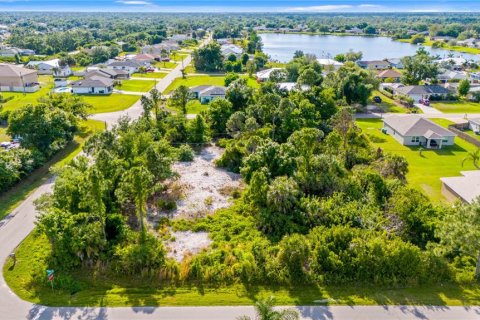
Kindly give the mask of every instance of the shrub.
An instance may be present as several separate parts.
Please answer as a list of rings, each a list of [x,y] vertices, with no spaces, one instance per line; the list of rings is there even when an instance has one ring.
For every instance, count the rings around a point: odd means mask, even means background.
[[[195,155],[193,150],[189,145],[185,144],[183,145],[181,145],[178,149],[178,157],[179,161],[188,162],[193,161]]]

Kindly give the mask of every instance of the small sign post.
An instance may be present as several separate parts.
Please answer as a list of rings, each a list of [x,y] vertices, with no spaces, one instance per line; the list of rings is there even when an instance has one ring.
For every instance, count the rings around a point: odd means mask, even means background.
[[[47,274],[48,280],[51,284],[52,289],[53,291],[54,272],[54,270],[52,269],[48,269],[46,270]]]

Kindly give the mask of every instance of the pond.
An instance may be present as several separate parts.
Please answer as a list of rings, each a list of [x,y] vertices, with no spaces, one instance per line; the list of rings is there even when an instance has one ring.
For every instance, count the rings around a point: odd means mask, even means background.
[[[293,55],[296,50],[301,50],[305,53],[313,53],[319,58],[333,57],[340,53],[346,53],[351,49],[355,51],[362,51],[363,55],[363,60],[382,60],[386,58],[400,58],[410,55],[414,55],[419,46],[414,45],[407,43],[398,42],[386,37],[339,36],[327,35],[284,34],[278,33],[264,33],[260,35],[264,44],[263,51],[273,59],[282,62],[287,62],[292,59]],[[433,49],[430,47],[424,47],[428,51],[443,58],[453,51],[441,49]],[[467,59],[479,60],[480,55],[469,54],[457,52],[453,52],[455,56],[461,56]]]

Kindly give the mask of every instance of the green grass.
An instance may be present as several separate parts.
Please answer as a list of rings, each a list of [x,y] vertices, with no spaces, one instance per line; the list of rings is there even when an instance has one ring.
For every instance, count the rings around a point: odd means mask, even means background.
[[[374,105],[380,108],[385,112],[390,113],[406,113],[407,109],[406,108],[399,105],[392,99],[383,94],[380,91],[376,90],[372,92],[372,93],[369,100]],[[382,102],[378,104],[373,102],[373,97],[375,96],[379,96],[382,100]]]
[[[92,120],[88,120],[81,124],[80,132],[75,136],[74,140],[67,145],[63,150],[59,152],[49,161],[39,168],[34,171],[27,177],[22,180],[8,191],[0,195],[0,219],[2,219],[13,210],[23,201],[39,186],[48,179],[50,168],[63,165],[69,161],[80,152],[82,147],[88,136],[97,131],[103,130],[104,126],[103,122]]]
[[[152,72],[148,73],[136,73],[132,74],[132,77],[141,78],[151,78],[160,79],[165,77],[168,73],[162,72]]]
[[[440,150],[424,150],[421,156],[418,147],[408,147],[402,145],[389,135],[383,134],[380,130],[382,127],[382,121],[378,119],[357,119],[358,125],[369,138],[375,147],[380,147],[385,151],[390,152],[404,156],[407,160],[409,164],[409,172],[407,175],[407,179],[411,185],[423,191],[433,200],[445,200],[441,193],[441,177],[456,176],[460,175],[460,171],[475,169],[472,163],[466,163],[462,168],[462,161],[465,157],[468,151],[472,151],[477,148],[462,139],[456,138],[454,146],[445,147]]]
[[[172,69],[176,67],[177,65],[177,63],[170,61],[166,61],[168,62],[156,62],[155,65],[158,68]]]
[[[151,90],[155,84],[155,81],[151,80],[122,80],[121,85],[117,86],[116,85],[116,89],[124,91],[137,92],[147,92]]]
[[[430,120],[442,126],[443,127],[448,128],[449,125],[455,124],[456,123],[447,119],[437,118],[431,118],[428,120]]]
[[[184,85],[188,87],[192,87],[201,85],[205,85],[224,86],[225,84],[225,75],[199,75],[197,76],[187,76],[186,79],[178,78],[174,80],[164,92],[165,94],[169,93],[177,88],[181,85]],[[247,84],[253,88],[257,88],[260,86],[254,78],[248,78],[247,80]]]
[[[7,128],[4,126],[0,126],[0,142],[3,142],[10,141],[10,136],[6,134],[6,132]]]
[[[480,113],[480,103],[471,102],[465,101],[456,101],[454,102],[437,102],[431,103],[432,107],[433,107],[440,111],[444,113]]]
[[[26,105],[31,104],[36,104],[39,98],[45,96],[52,90],[53,86],[53,78],[50,76],[39,76],[39,81],[41,88],[37,92],[31,93],[9,92],[3,92],[2,95],[5,98],[13,97],[13,99],[3,104],[3,111],[9,111],[14,110]]]
[[[11,261],[7,260],[3,267],[3,274],[8,285],[19,297],[30,302],[50,306],[222,306],[251,305],[256,300],[275,295],[277,305],[315,305],[315,300],[330,299],[330,304],[347,305],[408,305],[467,306],[480,304],[480,289],[478,285],[468,284],[463,285],[453,284],[427,285],[397,288],[393,287],[377,287],[366,285],[347,284],[343,286],[312,286],[299,285],[286,287],[266,286],[244,286],[240,284],[212,287],[190,283],[176,286],[154,279],[143,279],[131,276],[113,278],[98,273],[94,275],[78,269],[69,274],[80,284],[80,290],[72,293],[54,287],[53,291],[47,282],[40,284],[31,276],[38,273],[43,277],[46,269],[56,267],[46,263],[51,247],[46,238],[34,231],[24,240],[16,250],[17,263],[14,268]],[[56,282],[64,276],[61,271],[56,271]]]
[[[469,129],[468,130],[464,130],[463,132],[474,138],[475,138],[475,139],[480,141],[480,135],[477,134],[473,131]],[[1,137],[0,139],[1,141]]]
[[[105,113],[124,110],[132,106],[135,102],[139,100],[140,96],[136,95],[116,94],[109,95],[86,95],[82,96],[85,101],[93,106],[93,109],[89,111],[92,113]]]
[[[443,45],[440,49],[455,51],[466,53],[475,54],[480,54],[480,49],[476,48],[465,47],[459,46],[451,46],[446,43],[443,43]],[[426,37],[425,42],[420,45],[427,46],[432,46],[435,41],[432,41],[430,38]],[[400,39],[399,42],[410,43],[411,43],[411,39]]]

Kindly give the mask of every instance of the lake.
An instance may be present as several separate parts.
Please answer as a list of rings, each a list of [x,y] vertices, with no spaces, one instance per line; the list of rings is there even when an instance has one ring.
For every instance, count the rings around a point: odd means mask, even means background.
[[[313,53],[319,58],[333,57],[340,53],[345,53],[352,49],[355,51],[362,51],[363,55],[363,60],[382,60],[386,58],[401,58],[405,56],[414,55],[419,46],[395,41],[390,38],[384,37],[341,36],[327,35],[284,34],[278,33],[262,33],[260,36],[264,44],[263,51],[273,59],[282,62],[287,62],[291,60],[296,50],[301,50],[305,53]],[[433,49],[430,47],[425,47],[427,51],[445,58],[452,51],[440,49]],[[453,52],[456,57],[461,56],[467,59],[479,60],[480,55],[469,54],[457,52]]]

